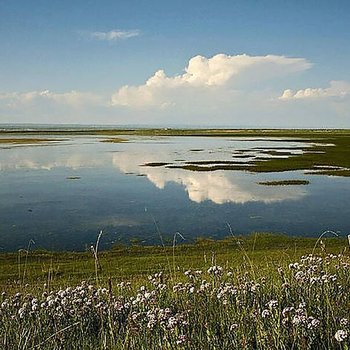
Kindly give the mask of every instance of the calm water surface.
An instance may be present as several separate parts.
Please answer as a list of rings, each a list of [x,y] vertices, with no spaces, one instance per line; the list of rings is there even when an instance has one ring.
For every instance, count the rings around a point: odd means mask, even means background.
[[[218,238],[229,235],[229,224],[234,233],[241,234],[257,231],[281,232],[292,235],[317,236],[329,229],[346,236],[350,231],[350,193],[349,178],[306,175],[302,172],[292,172],[261,174],[237,171],[206,171],[196,172],[159,166],[147,166],[143,164],[158,162],[180,165],[188,161],[199,160],[231,161],[244,162],[257,155],[257,148],[291,148],[305,145],[297,142],[286,142],[279,140],[215,138],[205,137],[130,137],[130,141],[125,143],[106,143],[95,137],[70,137],[65,140],[47,145],[17,145],[2,144],[0,150],[0,251],[13,251],[26,247],[32,238],[37,248],[84,250],[94,242],[99,231],[103,230],[102,244],[105,249],[118,242],[126,243],[133,239],[137,239],[146,244],[160,243],[159,231],[165,240],[171,241],[175,232],[179,232],[190,242],[199,236]],[[306,186],[262,186],[257,182],[281,179],[307,179],[311,183]],[[241,158],[239,150],[250,150],[244,153],[246,158]]]

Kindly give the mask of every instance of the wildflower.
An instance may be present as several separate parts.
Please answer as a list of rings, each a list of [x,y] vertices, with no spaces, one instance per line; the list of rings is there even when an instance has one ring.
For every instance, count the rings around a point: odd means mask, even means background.
[[[206,280],[202,280],[201,284],[199,288],[199,290],[203,292],[211,287],[210,282],[209,284]]]
[[[306,307],[306,303],[305,302],[301,302],[299,305],[299,309],[303,309],[303,311]]]
[[[221,266],[215,265],[216,266],[212,266],[208,269],[207,273],[208,272],[209,274],[218,275],[222,274],[223,268]]]
[[[295,278],[298,280],[303,280],[305,275],[303,271],[299,271],[295,274]]]
[[[177,340],[176,343],[178,345],[184,344],[187,340],[187,339],[186,335],[180,335]]]
[[[317,319],[311,316],[308,319],[308,321],[307,328],[311,330],[317,329],[319,326],[321,322]]]
[[[338,330],[335,334],[334,336],[335,338],[338,342],[343,342],[346,338],[347,340],[348,334],[349,333],[345,330]]]
[[[262,315],[262,318],[267,318],[271,316],[271,312],[269,310],[265,309],[262,311],[261,317]]]
[[[340,325],[344,327],[348,326],[349,322],[347,318],[342,318],[340,321]]]
[[[24,309],[26,308],[21,308],[18,310],[18,314],[21,319],[24,318],[26,310]]]
[[[289,313],[292,313],[290,312],[294,311],[294,307],[285,307],[282,312],[283,317],[287,317]]]
[[[152,315],[149,315],[149,320],[147,324],[147,328],[152,329],[153,329],[156,324],[156,316],[154,314],[150,314]]]
[[[289,264],[289,269],[299,269],[299,264],[297,263],[293,263]]]
[[[278,305],[278,301],[276,300],[271,300],[265,305],[267,306],[271,309],[276,309]]]
[[[297,326],[304,324],[305,324],[306,320],[306,319],[305,315],[297,314],[293,317],[292,323]]]
[[[284,326],[288,326],[289,320],[288,318],[284,318],[282,319],[282,323]]]
[[[177,325],[177,319],[174,317],[170,317],[168,320],[168,328],[172,329],[176,327],[175,326]]]
[[[137,321],[137,320],[140,316],[140,314],[136,312],[132,312],[131,317],[133,321]]]

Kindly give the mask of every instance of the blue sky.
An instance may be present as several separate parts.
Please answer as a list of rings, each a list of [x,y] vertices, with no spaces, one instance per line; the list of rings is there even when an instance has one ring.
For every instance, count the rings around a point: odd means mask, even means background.
[[[350,127],[350,2],[346,1],[159,1],[40,1],[12,1],[2,0],[0,4],[0,123],[18,122],[50,123],[143,124],[193,124],[234,126],[339,127]]]

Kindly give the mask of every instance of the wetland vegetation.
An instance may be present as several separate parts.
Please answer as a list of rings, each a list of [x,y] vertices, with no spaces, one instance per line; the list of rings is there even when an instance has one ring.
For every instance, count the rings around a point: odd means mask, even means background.
[[[150,137],[171,136],[216,137],[262,139],[266,140],[273,139],[282,139],[286,142],[300,141],[311,144],[307,146],[284,149],[277,148],[263,149],[255,149],[262,155],[272,155],[276,157],[269,158],[257,156],[243,164],[217,164],[207,165],[205,169],[200,165],[192,163],[167,165],[173,167],[194,171],[243,170],[254,172],[276,172],[296,170],[306,170],[313,174],[317,174],[337,176],[350,176],[350,130],[342,129],[173,129],[169,128],[149,129],[82,129],[76,130],[36,130],[26,131],[24,135],[57,135],[61,136],[74,135],[92,135],[104,137],[109,136],[101,141],[105,142],[120,143],[128,140],[127,136],[145,136]],[[1,131],[0,135],[18,135],[24,131],[8,130]],[[245,155],[246,149],[236,153],[237,157],[249,157]],[[42,142],[41,139],[35,138],[31,139],[27,138],[25,142]],[[13,142],[22,142],[20,138],[12,140],[19,140]],[[300,151],[296,155],[290,151]],[[197,152],[203,149],[192,149]],[[5,141],[1,138],[0,143]]]
[[[99,272],[99,280],[106,284],[110,276],[119,280],[128,279],[144,280],[148,275],[156,272],[161,269],[176,274],[187,269],[205,268],[214,259],[217,263],[237,268],[244,262],[265,268],[269,271],[269,266],[281,263],[285,260],[291,261],[298,258],[302,255],[314,252],[318,253],[322,252],[322,244],[326,244],[328,253],[339,253],[347,250],[347,239],[343,237],[334,237],[334,234],[329,234],[323,239],[323,243],[314,238],[293,237],[266,233],[255,233],[247,236],[238,236],[217,240],[206,238],[197,238],[194,243],[187,243],[177,235],[171,238],[161,237],[166,246],[159,245],[145,246],[139,239],[130,239],[130,244],[126,245],[119,244],[108,250],[99,252],[98,256],[101,268]],[[22,288],[30,290],[33,286],[36,288],[46,284],[54,287],[77,283],[83,280],[95,280],[95,262],[91,251],[81,252],[58,252],[35,249],[35,245],[31,244],[26,249],[22,249],[17,252],[0,254],[0,289],[11,289]],[[176,244],[177,240],[182,244]],[[101,239],[103,242],[104,234]]]
[[[207,349],[212,348],[235,349],[347,349],[349,345],[349,274],[350,264],[347,241],[340,238],[304,239],[264,234],[255,234],[248,237],[232,237],[219,241],[199,239],[196,244],[167,247],[120,246],[99,254],[96,246],[88,253],[61,253],[30,251],[1,255],[2,288],[0,315],[0,341],[3,349],[172,349]]]
[[[279,186],[298,185],[308,185],[310,182],[307,180],[277,180],[273,181],[268,181],[258,182],[258,184],[268,186]]]
[[[350,176],[350,131],[344,130],[219,130],[206,130],[197,131],[183,131],[182,135],[221,137],[261,137],[265,139],[272,138],[281,138],[286,142],[302,141],[310,144],[309,146],[301,147],[292,147],[287,150],[279,148],[262,149],[257,147],[255,150],[259,154],[242,164],[233,161],[220,162],[216,161],[198,162],[187,162],[183,165],[168,165],[169,167],[178,168],[194,171],[238,170],[244,170],[252,172],[278,172],[296,170],[305,170],[312,174],[317,174],[337,176]],[[240,158],[249,158],[250,156],[244,153],[252,151],[248,150],[240,150],[234,156]],[[267,158],[263,155],[271,155],[275,157]],[[182,133],[174,131],[174,136]],[[162,134],[159,130],[153,134]],[[168,130],[164,134],[171,134]]]
[[[62,141],[62,139],[44,138],[31,138],[28,137],[24,138],[0,138],[0,144],[7,144],[11,145],[12,144],[19,145],[34,144],[38,144],[52,142]],[[1,132],[0,134],[1,136]]]
[[[112,137],[114,138],[110,138],[102,140],[101,142],[119,143],[125,142],[129,141],[127,139],[123,138],[118,138]]]

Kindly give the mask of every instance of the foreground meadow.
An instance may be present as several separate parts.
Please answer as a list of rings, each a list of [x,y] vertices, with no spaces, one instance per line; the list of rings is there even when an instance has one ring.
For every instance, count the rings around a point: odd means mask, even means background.
[[[43,252],[29,252],[17,266],[18,280],[11,284],[9,275],[1,282],[0,327],[0,349],[222,349],[348,349],[350,344],[350,261],[346,239],[311,240],[262,235],[241,239],[230,239],[219,242],[202,241],[196,245],[153,248],[139,247],[119,248],[114,252],[121,260],[113,259],[113,251],[98,255],[96,249],[89,274],[85,271],[86,280],[75,284],[68,274],[49,279],[40,275],[38,267],[45,268]],[[116,267],[112,269],[113,262],[120,265],[123,260],[130,260],[134,267],[128,267],[128,274],[124,274]],[[52,268],[60,262],[51,258]],[[147,266],[147,256],[151,263]]]

